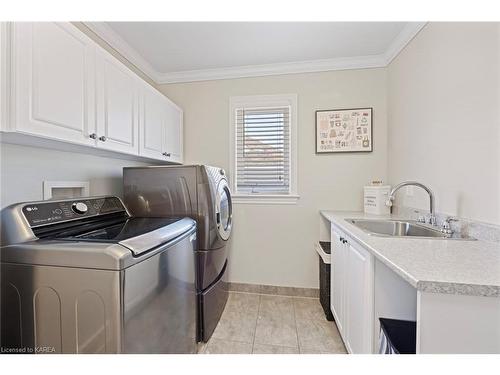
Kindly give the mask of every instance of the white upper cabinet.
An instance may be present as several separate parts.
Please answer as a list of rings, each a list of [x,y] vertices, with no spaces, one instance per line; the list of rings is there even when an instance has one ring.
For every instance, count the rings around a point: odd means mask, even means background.
[[[166,100],[166,106],[165,151],[168,160],[181,163],[183,162],[183,113],[181,109],[167,99]]]
[[[181,109],[139,77],[120,61],[101,47],[70,23],[43,22],[39,23],[4,23],[0,25],[0,39],[2,46],[0,57],[0,101],[1,131],[10,134],[2,139],[17,143],[32,140],[38,145],[68,150],[68,143],[93,147],[95,153],[107,155],[111,152],[168,162],[181,163],[183,159],[183,114]],[[84,152],[85,148],[74,146],[75,151]],[[60,141],[53,142],[44,139]]]
[[[182,145],[183,139],[182,135],[183,131],[183,111],[158,91],[151,87],[145,87],[142,91],[140,106],[140,145],[139,149],[140,155],[151,158],[172,162],[182,163],[183,146]]]
[[[89,137],[95,130],[95,88],[94,43],[68,23],[44,23],[13,23],[13,51],[12,67],[14,90],[15,91],[13,117],[15,131],[87,145],[95,145],[95,140]]]
[[[143,87],[142,92],[140,106],[140,143],[139,152],[141,156],[153,158],[162,160],[166,160],[164,153],[165,136],[166,110],[164,106],[164,102],[161,94],[151,87]]]
[[[133,154],[138,154],[139,147],[138,136],[138,121],[139,117],[138,112],[139,108],[138,103],[138,79],[130,70],[105,51],[98,50],[96,54],[97,114],[97,130],[95,136],[98,142],[98,147],[121,152]]]

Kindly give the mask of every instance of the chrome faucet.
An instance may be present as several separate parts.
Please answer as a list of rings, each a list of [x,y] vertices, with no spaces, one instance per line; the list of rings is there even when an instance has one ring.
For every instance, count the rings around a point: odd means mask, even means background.
[[[434,196],[432,191],[426,186],[418,182],[414,181],[406,181],[396,185],[390,192],[387,200],[386,205],[390,207],[392,213],[392,207],[395,196],[396,191],[405,186],[415,186],[419,187],[423,189],[428,193],[430,202],[430,214],[428,223],[434,226],[436,225],[436,219],[434,209]]]

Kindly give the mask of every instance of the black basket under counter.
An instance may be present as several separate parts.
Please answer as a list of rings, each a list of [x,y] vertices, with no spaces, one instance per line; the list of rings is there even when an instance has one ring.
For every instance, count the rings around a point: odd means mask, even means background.
[[[384,318],[379,318],[380,324],[379,349],[379,354],[416,354],[416,322],[412,321]]]
[[[326,319],[329,321],[335,320],[331,311],[330,303],[331,295],[331,264],[324,261],[324,260],[320,253],[319,260],[319,276],[320,302],[325,314]],[[322,252],[330,257],[331,253],[331,242],[324,241],[320,241],[317,245],[320,249],[317,249],[318,253]]]

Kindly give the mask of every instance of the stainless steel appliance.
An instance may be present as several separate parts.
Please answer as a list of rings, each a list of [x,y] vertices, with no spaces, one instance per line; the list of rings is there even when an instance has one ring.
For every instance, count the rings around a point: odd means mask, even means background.
[[[196,252],[198,308],[198,340],[207,342],[212,334],[224,309],[228,296],[226,279],[228,250],[226,244],[230,236],[232,225],[232,213],[231,196],[224,169],[202,165],[191,166],[161,166],[124,168],[124,202],[131,214],[143,217],[157,217],[188,216],[197,221],[198,247]]]
[[[31,202],[12,205],[1,211],[1,326],[0,345],[3,352],[22,353],[45,352],[69,353],[196,353],[196,303],[194,251],[196,247],[196,222],[189,218],[147,218],[131,217],[117,196],[71,200]]]

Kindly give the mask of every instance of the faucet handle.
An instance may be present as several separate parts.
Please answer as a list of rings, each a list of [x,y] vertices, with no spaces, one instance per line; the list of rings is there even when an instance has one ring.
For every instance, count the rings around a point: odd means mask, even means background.
[[[453,234],[453,229],[452,231],[450,223],[454,221],[458,221],[458,219],[451,217],[447,217],[443,222],[441,228],[441,232],[445,233],[446,234]]]
[[[416,216],[416,221],[419,223],[426,223],[426,219],[424,215],[421,214],[419,210],[416,209],[412,211]]]
[[[434,214],[430,214],[429,218],[428,219],[428,223],[431,225],[435,226],[437,222],[436,217]]]
[[[452,217],[448,217],[443,221],[442,228],[445,229],[450,229],[451,227],[450,223],[458,221],[458,219]]]

